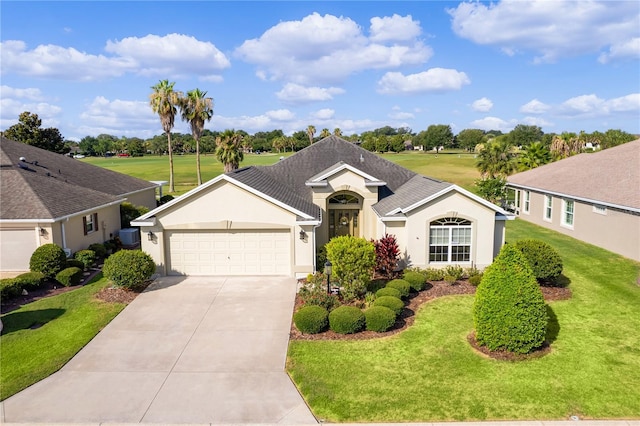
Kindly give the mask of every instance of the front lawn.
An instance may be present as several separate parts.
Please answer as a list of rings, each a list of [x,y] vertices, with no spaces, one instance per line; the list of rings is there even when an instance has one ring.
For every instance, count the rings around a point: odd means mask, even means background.
[[[466,341],[473,328],[472,314],[473,296],[449,296],[424,305],[417,313],[414,325],[406,331],[390,337],[365,341],[292,341],[289,348],[288,371],[317,417],[328,421],[379,422],[544,419],[567,419],[573,415],[583,418],[639,418],[640,411],[640,287],[637,283],[640,268],[639,264],[606,251],[517,219],[507,224],[507,242],[528,237],[542,239],[556,248],[564,259],[564,274],[570,281],[573,296],[570,300],[551,302],[552,325],[547,336],[552,343],[552,352],[541,358],[519,362],[497,361],[477,354]]]
[[[94,298],[95,294],[110,283],[103,278],[79,289],[30,303],[22,308],[8,313],[2,316],[3,328],[0,340],[0,400],[3,400],[60,369],[67,362],[121,311],[125,305],[118,303],[105,303]]]

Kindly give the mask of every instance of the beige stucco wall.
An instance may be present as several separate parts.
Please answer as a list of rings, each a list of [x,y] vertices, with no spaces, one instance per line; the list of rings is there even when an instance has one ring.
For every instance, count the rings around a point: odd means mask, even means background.
[[[313,249],[312,226],[303,226],[307,235],[304,241],[299,239],[300,226],[296,224],[295,214],[231,183],[222,180],[212,186],[174,205],[156,215],[156,225],[152,227],[142,227],[142,249],[153,257],[158,267],[157,271],[162,274],[166,274],[165,267],[167,263],[168,249],[165,239],[165,230],[217,230],[286,229],[291,230],[293,275],[304,276],[313,272],[314,253]],[[153,241],[149,241],[147,235],[150,230],[156,235]]]
[[[94,232],[84,235],[83,219],[84,215],[75,216],[56,223],[52,226],[54,242],[64,248],[69,248],[74,253],[77,251],[85,249],[91,244],[96,243],[102,243],[110,239],[117,234],[120,229],[120,206],[118,204],[85,213],[88,214],[98,213],[98,230]],[[64,228],[66,247],[63,244],[62,233]]]
[[[367,239],[376,238],[377,234],[377,217],[370,206],[378,202],[378,187],[366,187],[364,177],[349,170],[345,169],[327,178],[327,187],[313,187],[313,203],[322,209],[323,221],[320,227],[316,230],[317,240],[317,248],[328,242],[329,229],[328,226],[328,205],[327,200],[334,194],[338,192],[345,191],[351,192],[360,196],[363,200],[360,211],[359,224],[359,236]]]
[[[471,262],[460,265],[465,267],[473,265],[481,269],[491,264],[493,260],[496,247],[495,222],[495,211],[475,201],[460,193],[452,191],[410,212],[407,216],[406,230],[407,250],[410,255],[410,265],[422,268],[445,266],[441,263],[430,263],[428,257],[429,231],[429,224],[436,219],[447,217],[458,217],[472,221],[472,237]]]
[[[574,207],[574,222],[573,229],[562,224],[563,204],[562,197],[552,196],[552,216],[551,221],[544,220],[544,210],[545,204],[544,193],[530,191],[530,208],[529,213],[524,212],[523,203],[525,190],[520,190],[520,199],[519,218],[553,230],[635,260],[640,262],[640,215],[635,215],[607,207],[606,214],[594,213],[593,204],[575,200]]]
[[[146,207],[151,210],[157,207],[156,196],[156,188],[151,188],[149,189],[135,193],[126,195],[127,200],[126,201],[131,203],[136,206],[142,206]]]

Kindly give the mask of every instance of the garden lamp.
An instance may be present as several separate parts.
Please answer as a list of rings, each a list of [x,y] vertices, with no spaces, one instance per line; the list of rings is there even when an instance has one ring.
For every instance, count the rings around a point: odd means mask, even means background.
[[[327,294],[331,294],[330,280],[332,271],[332,263],[328,260],[327,260],[324,266],[324,270],[326,275],[327,275]]]

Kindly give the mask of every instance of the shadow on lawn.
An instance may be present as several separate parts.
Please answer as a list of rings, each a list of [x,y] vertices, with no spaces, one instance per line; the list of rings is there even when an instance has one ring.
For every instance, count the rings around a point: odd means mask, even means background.
[[[14,332],[27,329],[36,329],[57,318],[66,312],[64,309],[44,309],[40,310],[24,311],[9,313],[2,317],[3,328],[2,331],[2,336]]]
[[[548,318],[548,321],[546,335],[546,341],[549,345],[553,343],[557,338],[559,334],[560,329],[560,325],[557,317],[552,307],[548,303],[546,306]]]

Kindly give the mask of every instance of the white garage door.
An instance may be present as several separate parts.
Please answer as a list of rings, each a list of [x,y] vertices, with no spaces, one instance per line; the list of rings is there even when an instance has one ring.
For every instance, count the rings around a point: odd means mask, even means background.
[[[239,231],[235,232],[197,231],[192,232],[182,231],[175,231],[168,233],[169,249],[169,274],[174,275],[291,275],[291,241],[289,230],[270,230],[268,231]]]
[[[37,247],[36,238],[36,231],[33,228],[29,229],[2,229],[0,237],[0,270],[7,271],[29,271],[29,261],[32,254]]]

